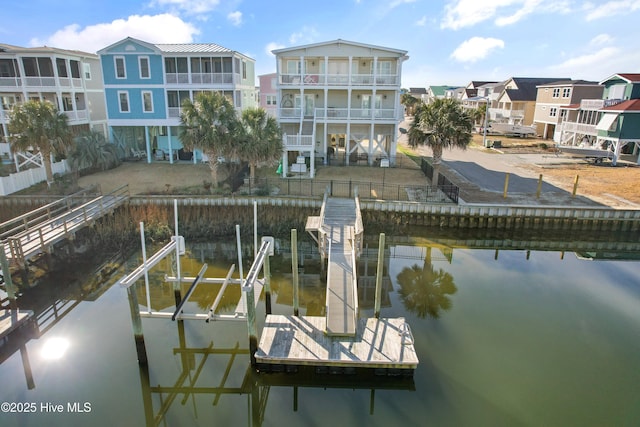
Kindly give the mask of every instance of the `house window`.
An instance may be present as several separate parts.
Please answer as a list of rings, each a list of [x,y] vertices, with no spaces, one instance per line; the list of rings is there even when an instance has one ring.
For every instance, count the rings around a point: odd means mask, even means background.
[[[379,61],[378,64],[378,75],[391,75],[392,73],[392,62],[390,61]]]
[[[147,57],[139,57],[139,62],[140,78],[143,79],[150,79],[149,58]]]
[[[65,60],[60,58],[56,58],[56,66],[58,74],[58,77],[67,78],[68,74]]]
[[[301,74],[302,70],[302,68],[301,61],[295,60],[288,60],[287,63],[287,74]]]
[[[247,65],[245,61],[243,61],[242,64],[242,78],[245,79],[247,78]]]
[[[126,79],[125,58],[120,56],[116,57],[114,57],[115,64],[116,78],[121,79]]]
[[[276,99],[277,99],[275,95],[266,95],[266,105],[276,105]]]
[[[90,64],[86,63],[83,63],[83,69],[85,80],[91,80],[91,69]]]
[[[142,96],[143,112],[149,113],[153,113],[153,101],[152,92],[150,91],[142,91]]]
[[[561,121],[565,121],[567,117],[567,110],[561,110],[560,115]]]
[[[549,111],[549,116],[552,117],[557,117],[557,108],[553,107],[551,107]]]
[[[74,78],[79,79],[80,77],[79,61],[71,60],[70,59],[69,65],[70,63],[71,77]]]
[[[62,97],[62,103],[63,111],[73,111],[73,104],[72,100],[71,95],[67,94],[63,94]]]
[[[571,88],[563,88],[562,97],[565,98],[569,98],[571,93]]]
[[[553,91],[552,97],[555,98],[559,98],[560,96],[560,88],[554,88]]]
[[[130,111],[129,108],[129,99],[128,92],[118,92],[119,106],[119,111],[122,113],[127,113]]]

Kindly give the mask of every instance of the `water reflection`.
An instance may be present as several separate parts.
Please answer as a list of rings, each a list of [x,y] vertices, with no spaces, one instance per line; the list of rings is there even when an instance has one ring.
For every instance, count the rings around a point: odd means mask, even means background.
[[[404,268],[397,276],[397,281],[400,288],[398,292],[402,302],[407,310],[415,314],[420,318],[424,318],[428,316],[432,318],[439,318],[442,311],[447,311],[453,306],[449,296],[455,294],[457,291],[453,276],[448,272],[442,269],[435,269],[431,260],[432,247],[427,247],[423,265],[414,264],[413,266]]]

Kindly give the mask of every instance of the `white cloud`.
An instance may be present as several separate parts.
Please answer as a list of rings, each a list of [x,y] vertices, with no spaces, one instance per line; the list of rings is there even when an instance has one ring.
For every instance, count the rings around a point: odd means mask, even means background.
[[[611,58],[620,53],[620,49],[615,47],[605,47],[598,51],[570,58],[560,64],[552,66],[551,68],[559,70],[571,70],[594,66],[601,62],[606,61]]]
[[[289,42],[293,45],[302,44],[308,44],[312,43],[316,40],[318,36],[318,32],[314,27],[304,26],[301,31],[291,34],[289,38]]]
[[[389,8],[393,9],[403,4],[407,4],[415,2],[417,0],[394,0],[389,4]]]
[[[84,28],[77,24],[72,24],[67,26],[44,39],[32,39],[29,45],[34,46],[46,45],[66,49],[80,50],[93,53],[118,41],[128,36],[152,43],[188,43],[193,42],[193,36],[199,34],[199,30],[190,23],[184,21],[179,17],[168,14],[152,15],[133,15],[123,19],[118,19],[111,22],[92,25]],[[167,31],[168,27],[172,31]]]
[[[420,20],[416,21],[416,25],[421,26],[425,26],[427,21],[427,19],[426,15],[419,19]]]
[[[465,41],[457,47],[451,55],[452,58],[460,62],[475,62],[486,57],[494,50],[504,48],[504,41],[499,39],[493,38],[472,37],[472,38]]]
[[[152,7],[164,7],[174,11],[180,11],[190,15],[200,14],[209,12],[216,8],[219,4],[221,0],[152,0],[148,5]]]
[[[609,35],[602,33],[604,34],[600,34],[592,39],[591,40],[589,44],[592,46],[600,46],[612,43],[615,39]]]
[[[235,12],[232,12],[227,15],[227,19],[235,26],[240,26],[242,23],[242,12],[238,11],[233,11]]]
[[[270,56],[274,56],[272,52],[272,50],[275,50],[284,48],[285,46],[281,44],[279,44],[275,42],[269,42],[265,47],[265,52]]]
[[[445,16],[441,23],[441,28],[455,30],[466,27],[472,26],[478,23],[495,18],[495,24],[499,26],[504,26],[513,24],[521,20],[525,17],[533,13],[567,13],[571,10],[569,0],[523,0],[450,0],[445,9]]]
[[[511,25],[519,21],[528,15],[536,11],[536,9],[540,6],[541,0],[528,0],[524,2],[523,7],[519,9],[509,16],[505,16],[499,17],[495,20],[495,24],[499,26],[504,26]]]
[[[610,1],[597,5],[597,6],[592,3],[585,4],[585,8],[587,11],[586,20],[590,21],[598,19],[617,15],[633,11],[640,9],[640,0],[617,0],[615,1]]]

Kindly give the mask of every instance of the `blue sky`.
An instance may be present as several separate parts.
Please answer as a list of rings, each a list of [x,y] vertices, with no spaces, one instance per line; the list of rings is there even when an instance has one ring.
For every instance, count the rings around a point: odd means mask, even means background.
[[[410,58],[403,66],[402,87],[424,87],[430,85],[465,85],[472,80],[503,80],[512,76],[527,77],[566,77],[599,81],[619,72],[640,72],[640,50],[637,43],[640,38],[640,0],[440,0],[325,0],[316,2],[285,0],[64,0],[5,0],[0,25],[0,42],[21,46],[49,46],[94,52],[128,36],[156,43],[216,43],[255,58],[257,75],[276,71],[272,49],[339,39],[407,50]]]

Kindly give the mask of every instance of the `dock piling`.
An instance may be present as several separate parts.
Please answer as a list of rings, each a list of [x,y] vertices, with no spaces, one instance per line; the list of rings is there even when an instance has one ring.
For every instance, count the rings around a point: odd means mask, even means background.
[[[381,310],[382,280],[384,262],[385,240],[385,234],[380,232],[379,241],[378,260],[377,264],[376,279],[375,298],[374,309],[374,317],[379,319]]]
[[[299,297],[298,292],[299,288],[298,265],[297,240],[297,229],[291,229],[291,242],[292,264],[293,286],[293,304],[294,316],[299,316]]]

